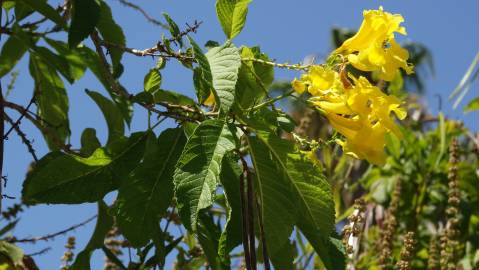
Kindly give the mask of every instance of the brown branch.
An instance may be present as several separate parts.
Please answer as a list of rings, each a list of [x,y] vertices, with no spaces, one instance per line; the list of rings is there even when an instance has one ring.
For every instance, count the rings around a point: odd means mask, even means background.
[[[10,108],[17,111],[18,113],[26,115],[25,116],[25,118],[32,122],[34,125],[38,127],[43,134],[50,138],[55,145],[60,149],[67,153],[73,154],[77,154],[75,152],[70,149],[70,145],[68,145],[64,144],[62,140],[53,132],[52,132],[50,128],[46,127],[40,122],[35,119],[32,115],[28,113],[29,111],[25,108],[18,104],[6,101],[4,101],[3,104],[5,107]]]
[[[0,194],[2,194],[2,183],[4,179],[3,172],[3,168],[4,148],[4,139],[5,141],[4,130],[5,126],[4,125],[4,106],[3,91],[1,85],[1,81],[0,83],[0,132],[1,136],[0,145]],[[1,16],[2,12],[1,7],[3,1],[1,0],[0,1],[0,24],[1,22]],[[3,196],[0,196],[0,211],[1,213],[2,204],[1,206]]]
[[[143,9],[139,6],[135,4],[129,2],[125,0],[118,0],[119,2],[125,6],[126,6],[138,11],[139,12],[145,17],[147,21],[151,23],[159,26],[165,29],[169,29],[168,25],[165,24],[157,20],[152,17]]]
[[[4,139],[8,139],[9,134],[15,129],[18,127],[25,115],[29,110],[31,106],[34,102],[35,101],[35,97],[33,96],[30,101],[26,108],[25,109],[24,113],[22,113],[18,119],[13,123],[12,124],[11,128],[6,132],[3,136]]]
[[[35,256],[42,255],[46,253],[52,249],[51,247],[47,247],[43,249],[36,252],[29,254],[24,255],[26,256],[32,257]]]
[[[95,215],[80,223],[71,226],[63,230],[53,233],[42,236],[30,238],[16,239],[8,239],[7,241],[11,242],[12,243],[35,243],[38,241],[46,241],[51,240],[58,236],[63,235],[80,227],[84,226],[95,219],[96,219],[97,215]]]
[[[251,270],[251,263],[249,245],[248,233],[249,229],[249,225],[247,211],[245,196],[245,192],[244,183],[245,182],[244,171],[240,176],[240,195],[241,205],[242,227],[242,238],[244,253],[246,268],[247,270]]]
[[[264,269],[266,270],[270,270],[271,268],[270,264],[269,257],[266,240],[264,229],[263,217],[262,214],[258,198],[256,198],[256,206],[258,218],[259,227],[260,231],[260,236],[262,244],[262,252],[264,264]]]
[[[6,121],[10,123],[12,127],[20,137],[22,141],[27,147],[28,151],[31,155],[36,163],[37,161],[38,163],[38,157],[37,157],[31,141],[27,138],[26,134],[22,131],[17,123],[12,120],[9,116],[5,114],[4,116],[6,120]],[[4,135],[4,139],[6,139],[9,137],[5,136]]]
[[[247,166],[245,171],[246,175],[247,185],[247,209],[249,217],[249,230],[250,228],[249,235],[250,255],[252,270],[256,270],[257,269],[256,262],[256,249],[255,245],[254,222],[254,208],[253,199],[254,195],[253,184],[253,179],[249,170]]]
[[[193,57],[180,53],[172,51],[166,46],[161,42],[159,42],[154,46],[143,50],[131,48],[118,44],[113,43],[98,39],[99,44],[104,47],[108,49],[113,48],[119,49],[125,52],[138,56],[155,56],[167,58],[175,58],[184,61],[194,61]],[[193,25],[191,26],[187,24],[187,28],[179,33],[177,36],[170,38],[165,41],[169,42],[176,42],[180,40],[185,36],[190,33],[195,33],[202,23],[201,21],[194,21]]]
[[[160,116],[165,116],[177,120],[182,121],[197,122],[203,118],[201,112],[195,110],[186,106],[169,104],[170,103],[159,103],[168,109],[168,111],[162,111],[155,109],[153,105],[148,104],[141,102],[136,102],[141,106],[149,111],[153,112]],[[122,90],[121,86],[115,79],[110,71],[110,67],[102,48],[102,42],[99,37],[97,32],[91,33],[91,38],[95,46],[97,52],[99,56],[102,68],[101,70],[108,82],[111,88],[114,93],[125,98],[130,98],[130,94]],[[173,109],[178,109],[178,108],[182,109],[187,112],[197,112],[194,116],[183,115],[170,111]]]

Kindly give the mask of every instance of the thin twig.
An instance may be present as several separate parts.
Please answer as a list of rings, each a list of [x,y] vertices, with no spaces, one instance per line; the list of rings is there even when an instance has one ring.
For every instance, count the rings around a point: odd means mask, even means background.
[[[34,256],[42,255],[46,253],[52,249],[51,247],[47,247],[41,250],[30,254],[26,254],[25,256],[33,257]]]
[[[96,219],[97,215],[95,213],[95,215],[80,223],[71,226],[63,230],[59,231],[55,233],[49,234],[42,236],[30,238],[17,239],[13,239],[9,240],[9,242],[16,243],[34,243],[38,241],[46,241],[51,240],[58,236],[63,235],[80,227],[84,226],[95,219]]]
[[[0,194],[2,194],[3,169],[4,144],[5,137],[4,136],[4,102],[2,86],[0,81],[0,133],[1,137],[0,144]],[[0,27],[1,27],[3,11],[3,0],[0,0]],[[2,196],[0,196],[0,211],[1,213],[2,205]],[[1,39],[1,31],[0,33],[0,41]]]
[[[179,52],[174,52],[169,49],[160,41],[152,47],[143,50],[131,48],[122,45],[109,42],[102,40],[98,39],[98,43],[102,46],[108,49],[112,48],[112,47],[137,56],[155,56],[167,58],[176,58],[180,60],[187,61],[194,61],[194,57],[189,56]],[[193,25],[185,24],[187,25],[186,29],[182,31],[175,36],[166,40],[166,42],[177,42],[190,33],[196,33],[202,22],[194,20]]]
[[[313,65],[290,64],[288,63],[278,63],[257,58],[243,58],[240,60],[244,61],[248,61],[255,62],[279,68],[283,68],[295,70],[307,70],[313,66]]]
[[[41,130],[41,132],[51,139],[54,144],[60,149],[67,153],[74,154],[78,154],[76,153],[70,149],[70,145],[68,145],[64,144],[62,140],[54,133],[48,128],[42,125],[42,123],[40,122],[34,117],[28,113],[24,113],[29,111],[27,110],[20,105],[11,102],[5,101],[3,103],[5,107],[10,108],[16,110],[19,114],[24,114],[26,119],[30,121]],[[44,122],[43,119],[42,122]]]
[[[147,21],[151,23],[159,26],[165,29],[169,29],[168,25],[165,24],[157,20],[152,17],[143,9],[139,6],[125,0],[118,0],[119,2],[125,6],[126,6],[138,11],[139,12],[145,17]]]
[[[28,114],[29,109],[34,102],[35,100],[35,96],[33,96],[30,101],[28,105],[25,108],[24,114],[23,112],[18,119],[13,123],[12,124],[11,128],[4,134],[3,138],[8,139],[9,134],[17,127],[18,127],[21,122],[21,121],[24,117],[27,112]]]
[[[7,122],[9,122],[12,126],[13,128],[20,137],[22,141],[27,147],[28,151],[32,156],[35,162],[38,162],[38,157],[37,157],[31,141],[27,138],[26,134],[20,129],[19,125],[14,122],[13,121],[9,116],[5,114],[4,116]],[[4,136],[5,139],[7,139],[7,136]]]

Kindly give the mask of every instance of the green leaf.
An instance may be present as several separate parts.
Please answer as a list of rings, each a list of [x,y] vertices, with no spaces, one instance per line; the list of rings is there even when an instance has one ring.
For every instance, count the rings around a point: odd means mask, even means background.
[[[236,35],[240,33],[244,26],[246,21],[246,17],[248,12],[248,6],[251,0],[216,0],[216,13],[225,34],[228,39],[233,39]]]
[[[242,171],[236,160],[229,156],[225,156],[223,160],[223,164],[220,178],[226,198],[227,204],[227,216],[225,228],[219,240],[218,255],[223,261],[227,261],[229,253],[242,242],[241,213],[240,188],[240,176]]]
[[[128,126],[130,123],[132,118],[133,112],[132,102],[123,96],[118,96],[113,90],[111,85],[108,80],[105,76],[102,65],[98,56],[96,53],[87,47],[78,47],[77,49],[81,54],[88,67],[98,79],[106,89],[120,111],[123,118]],[[120,90],[127,96],[127,91],[120,85]]]
[[[22,191],[23,201],[28,204],[49,203],[77,204],[87,202],[93,202],[102,199],[105,194],[116,188],[124,181],[127,176],[137,165],[143,154],[146,137],[144,133],[134,133],[127,141],[119,143],[110,148],[98,148],[90,157],[86,158],[60,152],[52,152],[43,157],[35,166],[29,174],[24,182]]]
[[[228,42],[226,44],[220,47],[216,47],[209,50],[206,54],[209,64],[211,70],[213,87],[215,95],[216,103],[219,104],[220,109],[224,114],[229,111],[235,100],[235,88],[238,77],[238,71],[241,65],[241,60],[238,49],[234,45]]]
[[[185,226],[189,229],[195,231],[199,211],[212,205],[220,174],[223,156],[229,151],[233,150],[235,146],[233,134],[226,122],[219,120],[206,120],[199,125],[189,139],[178,162],[176,170],[174,174],[175,194],[177,198],[180,215]]]
[[[121,231],[133,246],[138,247],[145,245],[150,238],[154,235],[154,231],[157,227],[161,218],[170,204],[173,198],[173,179],[174,167],[186,142],[186,138],[181,128],[169,129],[162,132],[158,139],[150,134],[150,138],[147,142],[146,152],[142,162],[131,174],[128,181],[120,187],[117,202],[117,221]]]
[[[161,102],[165,102],[173,104],[191,106],[197,106],[195,101],[190,98],[190,97],[180,94],[180,93],[167,90],[159,89],[153,93],[153,98],[155,103]]]
[[[16,265],[23,262],[22,261],[24,256],[24,253],[22,249],[13,244],[9,243],[5,241],[0,241],[0,254],[7,256],[11,261],[14,265]]]
[[[100,142],[96,136],[96,130],[93,128],[86,128],[83,132],[81,136],[81,147],[80,152],[82,155],[87,157],[92,155],[96,149],[101,147],[101,143]]]
[[[17,25],[13,26],[13,32],[15,37],[23,42],[30,50],[31,54],[36,56],[53,69],[60,73],[69,83],[73,83],[75,80],[75,75],[69,62],[67,58],[63,54],[59,55],[54,53],[48,48],[36,45],[38,38],[27,33],[22,28]]]
[[[10,36],[4,44],[0,53],[0,78],[2,77],[12,70],[18,62],[23,56],[26,52],[28,47],[24,45],[22,41],[18,39],[14,36]]]
[[[47,18],[54,22],[60,26],[65,27],[65,23],[61,16],[59,12],[58,12],[45,1],[35,0],[19,0],[22,2],[32,9],[38,12]]]
[[[183,44],[180,35],[180,30],[178,26],[173,20],[167,13],[163,13],[163,15],[168,24],[170,33],[171,34],[173,38],[177,39],[177,40],[181,47],[183,46]]]
[[[128,270],[123,264],[121,260],[108,248],[104,245],[102,246],[102,250],[105,254],[109,261],[110,261],[120,269],[123,270]]]
[[[84,75],[87,65],[79,51],[75,48],[71,50],[66,43],[60,41],[47,38],[43,37],[46,42],[52,47],[56,50],[60,57],[64,57],[67,63],[68,67],[66,70],[71,72],[68,77],[75,81],[79,79]],[[60,67],[62,70],[64,68]]]
[[[95,29],[100,19],[101,14],[100,3],[96,0],[71,0],[72,8],[72,18],[70,28],[68,34],[68,43],[71,48],[76,47],[79,43],[90,35]]]
[[[210,65],[207,58],[201,49],[197,44],[192,38],[188,36],[188,39],[192,47],[193,51],[193,55],[197,62],[199,66],[194,69],[193,78],[194,85],[199,104],[201,104],[208,98],[210,94],[213,90],[213,80],[211,72]]]
[[[98,201],[98,211],[97,222],[93,233],[89,241],[84,249],[79,253],[75,259],[74,263],[70,266],[69,270],[90,270],[90,258],[94,250],[98,249],[102,247],[104,243],[105,236],[110,229],[112,228],[113,224],[113,219],[108,213],[109,207],[102,201]]]
[[[199,215],[198,229],[197,236],[206,257],[209,265],[213,270],[224,269],[232,269],[229,265],[229,260],[222,261],[218,255],[218,242],[221,233],[220,229],[214,222],[213,216],[210,214],[208,215],[205,211],[201,211]]]
[[[465,107],[463,111],[466,113],[473,111],[479,110],[479,97],[476,97],[476,98],[469,102]]]
[[[100,17],[97,26],[99,32],[104,40],[107,42],[123,46],[127,45],[126,44],[126,39],[122,29],[115,21],[113,17],[112,12],[110,8],[105,1],[100,1]],[[113,70],[118,70],[124,51],[118,48],[112,47],[108,49],[112,62]]]
[[[33,9],[28,6],[28,5],[21,1],[16,1],[15,4],[15,18],[17,22],[19,22],[33,13]],[[47,2],[44,0],[43,0],[43,2]]]
[[[161,84],[162,80],[162,77],[159,69],[155,68],[153,68],[148,72],[144,79],[144,91],[152,93],[160,89]]]
[[[18,224],[19,219],[17,219],[13,221],[8,223],[2,228],[0,230],[0,236],[2,236],[16,227],[17,222]]]
[[[98,93],[90,90],[85,90],[88,95],[92,98],[101,110],[107,123],[108,129],[108,140],[107,145],[110,144],[118,138],[124,135],[124,127],[123,118],[120,111],[116,105],[110,100]]]
[[[334,227],[334,205],[331,192],[331,188],[319,169],[299,153],[292,142],[281,139],[274,133],[258,132],[257,137],[248,137],[250,151],[255,169],[258,183],[262,212],[264,217],[264,227],[266,239],[270,253],[272,259],[277,252],[281,252],[281,248],[287,241],[292,231],[293,225],[297,225],[310,242],[314,241],[325,244]],[[322,258],[328,255],[320,248],[316,249]]]
[[[239,71],[237,84],[236,85],[236,95],[237,101],[235,104],[242,110],[247,109],[261,102],[264,98],[274,78],[274,67],[251,61],[243,61]],[[268,61],[270,60],[265,54],[261,53],[258,47],[249,48],[244,46],[241,51],[241,58],[247,58],[258,59]]]
[[[51,134],[44,134],[46,140],[50,149],[57,150],[58,146],[54,142],[54,140],[60,140],[60,144],[64,142],[70,134],[68,115],[69,106],[68,101],[68,97],[62,81],[55,70],[51,69],[44,61],[37,57],[31,54],[29,67],[30,73],[34,79],[35,83],[36,99],[37,108],[39,116],[45,121],[44,126],[49,132],[53,133],[55,137],[52,137]]]

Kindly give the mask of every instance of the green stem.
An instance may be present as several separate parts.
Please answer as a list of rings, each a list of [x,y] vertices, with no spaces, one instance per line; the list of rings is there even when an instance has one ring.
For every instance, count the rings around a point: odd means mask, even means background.
[[[274,103],[275,102],[282,99],[292,95],[294,92],[295,94],[295,90],[291,90],[283,94],[266,101],[258,105],[251,108],[251,111],[253,111],[257,110]]]

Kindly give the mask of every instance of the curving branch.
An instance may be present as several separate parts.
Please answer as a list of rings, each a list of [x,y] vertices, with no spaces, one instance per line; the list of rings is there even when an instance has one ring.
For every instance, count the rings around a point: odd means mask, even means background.
[[[20,137],[22,141],[27,147],[28,152],[30,153],[35,162],[38,162],[38,157],[37,157],[31,141],[27,138],[26,134],[20,129],[19,124],[20,123],[14,122],[6,113],[4,116],[6,120],[6,121],[10,123],[12,129],[16,131],[16,132]],[[9,137],[5,136],[4,135],[4,139],[6,139]]]
[[[98,217],[95,213],[95,215],[80,223],[71,226],[63,230],[53,233],[42,236],[29,238],[17,239],[7,239],[8,242],[13,243],[35,243],[38,241],[46,241],[51,240],[58,236],[63,235],[80,227],[84,226]]]
[[[139,12],[144,16],[147,21],[151,23],[166,29],[170,28],[165,24],[155,19],[148,14],[144,9],[137,5],[125,0],[118,0],[121,4],[125,6],[133,9],[138,11]]]

